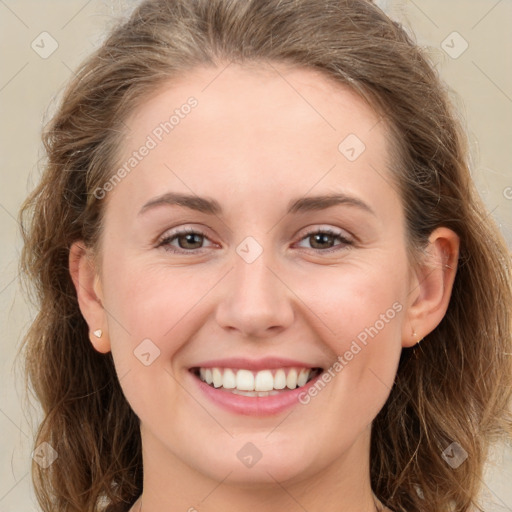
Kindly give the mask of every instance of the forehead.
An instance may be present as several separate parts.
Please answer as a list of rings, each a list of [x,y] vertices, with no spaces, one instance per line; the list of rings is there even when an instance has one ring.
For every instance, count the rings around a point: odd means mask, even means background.
[[[127,133],[119,152],[118,165],[125,165],[131,175],[115,190],[129,187],[132,200],[139,203],[145,197],[161,193],[164,187],[203,195],[214,189],[227,200],[235,200],[226,188],[253,195],[289,191],[291,195],[304,195],[313,187],[322,186],[324,192],[341,184],[348,189],[377,189],[385,185],[389,156],[385,124],[367,102],[345,85],[337,83],[315,70],[272,64],[253,65],[247,66],[235,64],[214,68],[197,68],[162,86],[150,97],[144,100],[126,121]],[[151,147],[135,162],[131,156],[144,146]],[[133,165],[126,165],[130,158]]]
[[[192,97],[196,99],[199,107],[194,109],[191,121],[181,125],[194,123],[194,130],[203,126],[212,136],[223,135],[228,129],[233,139],[241,125],[245,128],[240,137],[246,137],[253,126],[260,134],[264,127],[275,133],[276,129],[287,125],[287,134],[291,136],[293,128],[290,123],[294,121],[301,123],[294,128],[301,130],[308,128],[324,133],[327,143],[341,135],[349,128],[362,137],[382,119],[367,102],[346,85],[311,68],[299,68],[277,63],[254,63],[241,65],[232,63],[222,67],[195,68],[172,80],[159,86],[151,96],[142,101],[125,123],[131,128],[128,136],[151,132],[158,123],[166,121]],[[179,141],[180,132],[184,132],[183,128],[173,130],[172,137]],[[215,130],[211,130],[211,122],[215,122]]]

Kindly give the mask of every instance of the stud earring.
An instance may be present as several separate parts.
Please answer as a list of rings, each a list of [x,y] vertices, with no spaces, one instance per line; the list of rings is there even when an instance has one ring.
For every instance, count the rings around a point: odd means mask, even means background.
[[[98,329],[93,332],[93,333],[97,338],[101,338],[103,333],[101,329]]]
[[[416,345],[419,345],[420,343],[423,339],[424,338],[420,338],[420,339],[416,341]],[[414,330],[413,332],[413,337],[416,338],[417,338],[417,334]]]

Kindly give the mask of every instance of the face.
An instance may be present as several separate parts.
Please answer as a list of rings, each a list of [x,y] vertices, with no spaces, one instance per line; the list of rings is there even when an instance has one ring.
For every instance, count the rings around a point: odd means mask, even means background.
[[[391,164],[384,123],[359,96],[311,70],[270,67],[240,67],[233,64],[224,69],[198,69],[164,88],[140,105],[126,123],[128,130],[119,154],[118,179],[109,181],[101,246],[98,290],[105,312],[108,337],[122,389],[140,421],[145,460],[181,471],[237,482],[299,481],[348,460],[362,465],[369,455],[370,424],[385,402],[393,382],[403,342],[411,287],[403,209],[388,168]]]

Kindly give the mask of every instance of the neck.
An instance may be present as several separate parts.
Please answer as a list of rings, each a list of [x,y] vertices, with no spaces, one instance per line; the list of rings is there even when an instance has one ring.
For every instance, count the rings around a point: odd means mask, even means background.
[[[264,471],[266,478],[261,477],[263,471],[258,474],[260,481],[257,483],[237,480],[235,467],[232,471],[217,477],[206,475],[190,467],[159,443],[159,441],[143,430],[144,491],[141,497],[132,508],[130,512],[155,512],[161,510],[181,510],[191,512],[250,512],[259,508],[268,512],[281,512],[285,510],[293,512],[378,512],[387,510],[378,503],[371,490],[369,475],[369,461],[361,455],[369,452],[369,439],[370,429],[367,429],[338,461],[310,475],[299,475],[286,481],[280,481],[272,475],[272,467]]]

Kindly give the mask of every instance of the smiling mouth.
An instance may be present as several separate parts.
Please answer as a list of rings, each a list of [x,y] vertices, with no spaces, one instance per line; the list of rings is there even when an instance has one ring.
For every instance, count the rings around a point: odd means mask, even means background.
[[[219,368],[221,367],[205,368],[192,368],[191,371],[195,376],[213,388],[235,394],[254,397],[262,397],[275,395],[302,387],[322,372],[322,368],[302,368],[294,367],[274,369],[267,369],[259,371],[253,371],[245,369]]]

